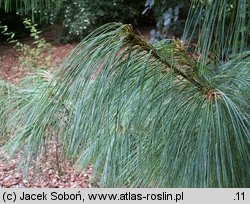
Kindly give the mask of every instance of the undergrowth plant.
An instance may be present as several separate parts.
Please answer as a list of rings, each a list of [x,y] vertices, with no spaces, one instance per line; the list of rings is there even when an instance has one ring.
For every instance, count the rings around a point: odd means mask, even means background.
[[[32,43],[31,45],[27,43],[20,43],[22,42],[16,40],[14,41],[15,45],[15,46],[21,53],[19,60],[20,68],[24,70],[28,70],[33,71],[38,69],[42,69],[46,70],[54,67],[54,64],[52,58],[52,49],[51,44],[47,43],[45,39],[40,36],[41,31],[37,31],[37,24],[33,24],[30,19],[24,19],[23,23],[24,23],[25,28],[29,30],[30,31],[30,35],[32,39]]]
[[[160,42],[154,45],[150,44],[141,36],[135,34],[131,25],[112,23],[102,26],[84,39],[66,58],[62,66],[48,83],[25,89],[28,95],[21,94],[19,99],[19,90],[8,93],[0,103],[9,103],[8,108],[3,109],[0,120],[9,112],[8,125],[16,128],[11,139],[5,146],[6,151],[13,155],[17,151],[22,151],[21,163],[27,169],[32,164],[40,164],[48,143],[53,138],[61,144],[64,156],[74,162],[80,170],[92,164],[94,179],[100,182],[101,186],[122,187],[250,187],[250,92],[250,52],[247,48],[249,41],[249,12],[246,0],[232,1],[234,10],[231,14],[230,22],[225,22],[228,0],[193,1],[196,6],[190,11],[182,41],[172,39],[170,43]],[[193,25],[197,26],[201,32],[197,43],[193,41]],[[194,47],[194,52],[189,51],[190,46]]]
[[[19,61],[21,69],[27,69],[33,71],[38,69],[42,69],[46,70],[50,68],[54,67],[53,61],[52,58],[52,47],[50,43],[46,42],[46,40],[40,36],[41,30],[40,32],[37,28],[37,24],[33,24],[30,19],[25,18],[23,22],[25,26],[25,28],[29,30],[30,32],[30,36],[32,39],[32,45],[26,44],[16,40],[15,42],[15,46],[22,54],[19,59]]]
[[[24,43],[16,39],[15,38],[15,33],[11,32],[8,32],[8,27],[6,26],[0,26],[0,29],[2,29],[2,34],[8,36],[7,41],[10,43],[14,44],[14,47],[21,53],[19,59],[19,68],[23,70],[33,71],[38,70],[46,70],[54,67],[54,63],[52,57],[52,47],[50,43],[46,42],[46,40],[40,36],[41,32],[37,28],[37,24],[32,23],[30,19],[25,18],[23,22],[25,28],[29,30],[32,43]]]

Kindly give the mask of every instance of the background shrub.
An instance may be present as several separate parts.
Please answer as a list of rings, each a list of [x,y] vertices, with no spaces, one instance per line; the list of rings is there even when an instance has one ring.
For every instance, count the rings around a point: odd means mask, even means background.
[[[63,27],[63,31],[62,36],[64,40],[78,40],[82,38],[94,29],[105,23],[114,21],[119,22],[137,24],[142,24],[145,20],[142,15],[142,12],[144,8],[145,0],[134,1],[130,0],[101,0],[103,1],[95,0],[66,0],[64,6],[60,12]]]
[[[84,36],[92,31],[96,28],[108,22],[118,22],[136,24],[145,24],[151,21],[152,23],[152,18],[149,17],[149,15],[145,16],[142,15],[142,11],[144,10],[145,0],[140,0],[136,1],[130,0],[72,0],[65,0],[61,1],[55,0],[57,1],[47,1],[47,4],[42,6],[34,7],[27,5],[25,7],[21,7],[21,3],[16,5],[15,1],[11,1],[12,22],[16,21],[17,18],[31,18],[33,22],[35,22],[41,25],[56,24],[62,25],[61,40],[65,42],[75,40],[81,40]],[[19,29],[20,25],[23,29],[22,20],[18,24],[17,29],[11,30],[16,33],[18,32],[22,32],[24,31]],[[9,15],[8,12],[3,9],[2,16],[6,17]],[[4,21],[1,25],[7,25]],[[39,0],[37,3],[39,4]]]

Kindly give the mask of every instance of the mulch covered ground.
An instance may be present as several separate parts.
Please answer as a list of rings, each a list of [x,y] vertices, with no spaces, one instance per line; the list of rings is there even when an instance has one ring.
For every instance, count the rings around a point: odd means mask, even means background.
[[[39,167],[39,171],[35,168],[30,167],[27,176],[24,171],[18,170],[18,166],[20,157],[20,153],[11,159],[7,157],[3,151],[0,151],[0,188],[87,188],[91,187],[90,181],[91,175],[91,166],[81,172],[76,170],[70,162],[64,159],[60,158],[60,165],[58,169],[56,159],[55,148],[49,153],[49,157],[44,157],[42,163]]]

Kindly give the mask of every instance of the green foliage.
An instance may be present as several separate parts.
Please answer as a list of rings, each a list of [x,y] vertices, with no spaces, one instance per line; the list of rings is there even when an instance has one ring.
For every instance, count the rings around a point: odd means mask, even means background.
[[[30,30],[30,36],[32,37],[33,41],[33,45],[24,44],[18,41],[15,41],[15,46],[22,54],[19,59],[20,67],[25,70],[29,69],[28,70],[32,71],[39,69],[44,69],[46,70],[53,67],[54,65],[52,59],[51,53],[52,49],[51,44],[47,43],[45,39],[40,37],[40,33],[42,32],[37,30],[37,24],[33,24],[30,19],[24,19],[24,22],[25,28]]]
[[[7,37],[7,41],[9,42],[13,40],[12,39],[14,38],[15,33],[11,32],[8,31],[8,26],[4,25],[1,25],[0,23],[0,29],[2,30],[1,33],[3,35]]]
[[[32,15],[32,19],[34,19],[35,15],[40,15],[40,17],[45,16],[53,9],[57,8],[57,9],[61,7],[63,3],[63,1],[59,0],[0,0],[0,8],[4,8],[5,11],[8,12],[15,10],[15,11],[27,14],[31,13]]]
[[[10,127],[8,124],[9,112],[5,110],[8,109],[8,97],[10,94],[10,85],[2,81],[0,81],[0,106],[1,104],[0,111],[0,116],[1,120],[0,121],[0,147],[8,141],[10,136],[9,127]]]
[[[63,10],[62,8],[63,20],[63,31],[62,35],[63,41],[66,41],[74,39],[78,39],[78,40],[88,33],[89,31],[93,30],[95,23],[95,15],[96,15],[86,3],[86,1],[81,1],[69,0],[65,2],[65,5]]]
[[[94,29],[108,22],[116,21],[126,23],[136,23],[137,20],[141,18],[141,13],[143,9],[144,4],[144,0],[136,1],[137,2],[132,1],[116,0],[104,0],[100,1],[96,0],[92,1],[88,0],[64,0],[64,6],[61,11],[63,15],[64,36],[64,40],[71,39],[81,39]]]
[[[152,10],[154,15],[157,22],[157,30],[151,32],[151,41],[153,42],[169,37],[173,32],[175,37],[182,35],[184,29],[184,23],[189,15],[189,30],[194,31],[194,27],[198,28],[193,33],[198,40],[200,34],[199,31],[199,27],[203,20],[207,21],[211,14],[207,13],[206,10],[210,7],[215,9],[211,12],[215,12],[218,16],[218,11],[221,6],[224,6],[224,10],[222,15],[221,24],[226,27],[232,24],[229,22],[232,20],[232,16],[238,12],[243,10],[240,7],[250,7],[250,1],[245,1],[239,6],[239,1],[233,0],[225,0],[221,1],[207,0],[208,1],[200,0],[192,0],[194,1],[186,0],[147,0],[146,8],[144,12],[146,12],[150,9]],[[242,19],[242,22],[237,23],[244,23],[244,21],[248,19]],[[191,8],[190,13],[191,11],[192,15],[189,14],[189,8]],[[208,27],[214,26],[211,23]],[[229,28],[232,30],[234,27]],[[244,12],[242,16],[245,16]]]
[[[154,45],[147,43],[145,39],[134,34],[131,25],[112,23],[102,26],[84,39],[69,55],[52,79],[30,88],[25,88],[28,92],[21,101],[16,95],[21,92],[7,92],[7,97],[3,97],[1,103],[10,105],[2,113],[10,113],[8,125],[17,127],[13,132],[14,136],[5,146],[6,151],[12,154],[21,149],[25,168],[34,163],[40,163],[40,159],[46,151],[49,141],[53,138],[62,144],[62,152],[81,169],[91,164],[93,168],[94,178],[100,182],[102,186],[121,187],[127,186],[134,187],[250,187],[250,103],[250,52],[246,49],[248,40],[247,29],[249,22],[246,0],[239,0],[231,21],[232,29],[227,30],[223,23],[219,25],[224,17],[225,1],[215,2],[217,6],[208,6],[204,8],[202,4],[197,4],[198,11],[206,11],[205,19],[201,16],[197,19],[192,18],[196,10],[190,10],[189,19],[186,24],[185,41],[170,40],[170,43],[160,42]],[[204,36],[199,36],[198,44],[192,45],[193,28],[188,26],[197,21]],[[222,59],[219,53],[229,47],[233,53],[226,52]],[[7,114],[0,114],[0,122],[4,118]],[[188,51],[193,46],[197,46],[193,52]],[[217,57],[211,57],[210,51]],[[218,41],[221,49],[217,50]],[[222,34],[227,34],[224,39]]]
[[[52,128],[54,135],[59,135],[63,144],[63,151],[68,158],[73,160],[79,168],[83,168],[90,164],[94,165],[94,174],[96,179],[100,179],[103,186],[129,186],[138,187],[147,186],[172,187],[249,187],[249,182],[250,177],[248,169],[250,163],[249,130],[249,95],[246,91],[250,89],[249,72],[249,51],[221,66],[218,75],[208,71],[199,76],[199,71],[195,67],[200,66],[174,43],[168,44],[158,44],[155,48],[133,33],[130,26],[118,24],[109,24],[100,28],[80,43],[67,59],[43,94],[37,97],[25,106],[25,112],[22,107],[19,114],[12,119],[17,124],[22,123],[22,127],[13,139],[6,145],[6,149],[12,153],[22,147],[25,161],[39,160],[45,146],[51,138],[47,134]]]
[[[142,18],[141,12],[143,11],[145,0],[134,1],[130,0],[91,0],[52,0],[44,0],[40,1],[36,0],[22,0],[17,2],[9,0],[2,0],[0,3],[0,9],[2,5],[5,9],[5,11],[15,10],[19,14],[23,16],[29,15],[33,22],[40,19],[40,22],[50,22],[51,24],[56,23],[61,21],[64,29],[62,35],[62,41],[77,40],[81,39],[89,33],[99,26],[104,24],[110,22],[116,21],[126,23],[138,23]]]
[[[17,85],[7,82],[3,80],[0,80],[0,119],[1,117],[0,124],[0,146],[1,146],[20,130],[26,122],[27,118],[25,118],[25,112],[30,110],[33,104],[40,96],[44,91],[48,84],[51,79],[51,76],[49,72],[40,70],[36,70],[35,74],[27,77],[21,80],[21,82]],[[16,121],[20,121],[17,124]]]
[[[10,32],[8,32],[8,27],[6,26],[1,26],[2,30],[3,29],[2,33],[8,37],[7,41],[14,44],[16,49],[21,52],[21,56],[19,58],[19,64],[21,69],[26,70],[32,71],[42,69],[48,69],[54,66],[51,56],[52,46],[48,43],[47,43],[45,39],[40,37],[40,33],[42,32],[37,30],[37,24],[33,24],[30,19],[25,18],[23,22],[24,25],[26,29],[30,30],[30,36],[33,40],[32,45],[20,42],[20,41],[14,38],[15,34],[16,33]]]
[[[198,2],[194,1],[191,5],[191,7],[183,36],[183,41],[189,46],[192,42],[196,41],[195,50],[200,57],[199,60],[203,66],[209,64],[209,57],[213,62],[215,71],[219,65],[239,55],[244,51],[249,50],[250,42],[250,22],[249,1],[243,0],[222,0],[220,1],[214,0],[204,2]],[[200,71],[203,71],[202,66]]]

